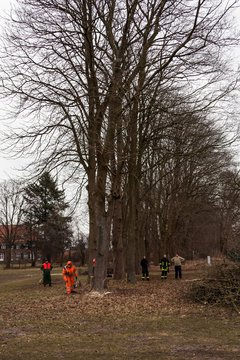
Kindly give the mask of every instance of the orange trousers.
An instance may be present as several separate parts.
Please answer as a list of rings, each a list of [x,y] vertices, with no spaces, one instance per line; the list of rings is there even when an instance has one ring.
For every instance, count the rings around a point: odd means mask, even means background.
[[[66,276],[64,280],[65,280],[66,287],[66,291],[68,295],[69,294],[73,291],[74,287],[74,276]]]

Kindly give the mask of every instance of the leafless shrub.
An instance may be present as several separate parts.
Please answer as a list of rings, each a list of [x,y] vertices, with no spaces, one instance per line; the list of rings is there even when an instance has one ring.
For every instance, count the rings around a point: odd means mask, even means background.
[[[240,309],[238,305],[240,302],[240,264],[230,263],[221,263],[210,268],[210,269],[205,279],[203,279],[199,282],[193,284],[189,293],[190,298],[196,302],[200,302],[204,304],[220,305],[227,306],[232,306],[237,313],[240,314]]]

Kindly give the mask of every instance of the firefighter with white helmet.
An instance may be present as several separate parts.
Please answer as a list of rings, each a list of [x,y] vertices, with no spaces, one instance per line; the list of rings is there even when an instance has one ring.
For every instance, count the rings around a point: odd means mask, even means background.
[[[167,279],[167,276],[169,271],[170,261],[168,259],[166,254],[165,253],[163,257],[160,261],[161,278],[162,279]]]

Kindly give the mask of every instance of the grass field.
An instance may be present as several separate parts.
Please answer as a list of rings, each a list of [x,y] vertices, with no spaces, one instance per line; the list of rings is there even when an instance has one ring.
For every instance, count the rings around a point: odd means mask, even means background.
[[[161,280],[158,269],[152,269],[149,282],[138,281],[136,285],[130,285],[123,281],[119,282],[110,279],[107,293],[102,295],[89,291],[86,276],[81,277],[82,287],[78,288],[78,293],[70,296],[65,295],[64,284],[61,277],[61,268],[55,268],[52,275],[53,287],[43,287],[39,282],[42,272],[38,269],[22,269],[0,270],[0,360],[36,360],[49,359],[54,360],[133,359],[155,360],[160,359],[166,360],[217,359],[231,360],[240,359],[240,317],[234,310],[212,307],[205,305],[192,303],[187,297],[188,290],[192,283],[204,275],[204,270],[195,268],[183,268],[183,280],[174,280],[172,271],[166,281]]]

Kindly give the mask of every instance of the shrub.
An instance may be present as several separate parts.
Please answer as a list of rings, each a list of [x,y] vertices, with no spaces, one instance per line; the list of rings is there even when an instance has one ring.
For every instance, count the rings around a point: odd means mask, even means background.
[[[232,306],[240,314],[240,310],[237,304],[240,304],[240,265],[235,263],[223,263],[211,267],[205,279],[203,279],[199,282],[193,284],[190,290],[189,295],[192,301],[199,302],[206,304],[218,304],[226,306]]]

